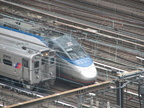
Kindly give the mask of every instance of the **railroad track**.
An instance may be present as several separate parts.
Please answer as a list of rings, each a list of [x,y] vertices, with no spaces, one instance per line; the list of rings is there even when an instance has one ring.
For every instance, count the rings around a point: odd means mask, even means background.
[[[117,34],[119,33],[114,33]],[[114,34],[113,32],[112,34]],[[99,29],[98,28],[98,30],[99,30]],[[101,32],[102,32],[102,31],[101,30]]]
[[[57,80],[56,84],[49,90],[45,90],[41,88],[38,89],[40,89],[39,92],[35,91],[28,90],[23,88],[19,86],[17,86],[11,85],[10,80],[9,83],[1,82],[0,83],[0,105],[3,106],[7,106],[20,103],[34,99],[39,98],[53,94],[54,94],[70,90],[74,88],[75,87],[70,86],[65,82],[58,80]],[[65,102],[63,101],[54,101],[54,105],[56,105],[56,106],[60,104],[61,106],[64,105],[69,105],[71,104],[67,104],[65,100]],[[76,97],[75,96],[72,100],[74,101]],[[75,104],[76,106],[76,101]],[[68,103],[68,100],[67,101]]]
[[[35,99],[33,98],[37,95],[33,96],[35,95],[32,96],[32,92],[25,91],[21,89],[16,88],[7,84],[1,82],[0,85],[1,89],[0,87],[0,105],[5,106],[6,106],[19,103],[30,100]],[[31,93],[31,98],[30,96]]]
[[[55,10],[62,8],[64,10],[71,11],[69,12],[74,11],[74,12],[76,11],[83,12],[80,14],[85,13],[95,14],[96,12],[96,10],[100,10],[99,8],[95,6],[96,7],[92,6],[95,4],[91,5],[87,5],[92,2],[93,3],[95,2],[91,0],[90,2],[89,2],[85,0],[82,2],[78,2],[78,0],[76,1],[68,0],[70,1],[62,0],[61,1],[57,0],[49,1],[49,2],[45,0],[42,1],[38,0],[34,0],[34,3],[36,4],[31,5],[29,0],[23,1],[18,1],[10,0],[6,0],[9,1],[21,4],[29,5],[34,6],[36,6],[40,8],[40,6],[47,9],[48,7],[49,11],[53,11],[55,9],[53,8],[57,8]],[[126,7],[124,8],[126,12],[127,10],[128,12],[127,8],[132,6],[129,5],[126,5],[127,1],[125,4],[125,2],[121,3],[118,2],[118,3],[115,1],[115,3],[113,3],[114,1],[110,1],[110,0],[107,2],[113,5],[114,4],[120,4],[120,5]],[[100,3],[101,2],[106,4],[105,2],[107,1],[102,0],[104,1],[96,1]],[[138,21],[138,19],[135,20],[137,21],[133,21],[133,23]],[[102,7],[101,10],[105,8],[103,7]],[[115,9],[113,6],[113,10]],[[99,13],[103,13],[101,12],[103,11],[99,12]],[[107,13],[107,10],[103,10],[106,11]],[[135,6],[132,7],[135,8]],[[140,8],[139,10],[142,8],[138,7]],[[112,15],[113,17],[115,16],[113,15]],[[115,17],[118,18],[118,17],[119,16]],[[129,15],[128,19],[130,17]],[[42,5],[37,5],[40,4]],[[119,14],[118,12],[117,14]],[[96,2],[95,3],[96,5]],[[127,6],[124,6],[125,5]],[[140,22],[139,23],[140,25]]]
[[[14,1],[14,0],[11,2],[15,2],[24,5],[24,4],[28,6],[34,7],[42,10],[46,10],[52,12],[56,12],[60,14],[61,14],[75,18],[80,19],[94,23],[96,23],[107,26],[111,27],[115,29],[119,29],[128,31],[128,30],[132,32],[136,31],[136,33],[139,33],[141,29],[142,32],[143,30],[143,21],[144,20],[140,21],[142,19],[138,19],[137,17],[133,17],[132,15],[122,14],[117,12],[116,15],[114,11],[107,12],[108,10],[109,9],[102,10],[104,7],[101,8],[101,11],[98,6],[93,6],[93,8],[91,4],[91,8],[88,4],[90,3],[88,2],[84,3],[71,1],[67,2],[65,1],[61,1],[55,0],[57,1],[52,1],[48,2],[44,1],[35,0],[35,4],[31,4],[28,0],[26,1]],[[126,11],[131,11],[131,9],[127,9],[128,5],[126,8],[126,5],[123,9]],[[105,1],[99,1],[97,2],[103,2],[100,4],[107,2]],[[108,3],[112,4],[114,4],[109,1]],[[125,18],[124,15],[127,15]],[[114,10],[115,10],[114,6],[113,9]],[[135,30],[139,28],[139,30]],[[96,11],[100,10],[99,11],[99,12]],[[42,5],[37,5],[40,4]],[[111,13],[114,12],[113,14]],[[120,14],[119,16],[117,15]],[[12,0],[8,0],[10,1]],[[122,4],[121,6],[123,6]],[[57,5],[58,4],[60,5]],[[121,17],[122,16],[124,17]]]
[[[120,64],[121,63],[125,63],[126,66],[126,63],[128,67],[128,65],[132,65],[130,66],[133,67],[142,66],[138,59],[136,58],[137,54],[132,53],[124,51],[121,49],[117,49],[117,50],[114,48],[109,47],[109,50],[108,48],[107,50],[108,46],[104,46],[100,44],[93,42],[95,41],[90,40],[86,40],[81,42],[85,47],[85,48],[87,51],[88,53],[89,51],[92,56],[97,56],[102,57],[106,59],[111,59],[111,60]],[[94,45],[97,44],[97,46]]]
[[[141,65],[135,56],[139,56],[142,57],[144,56],[142,52],[143,52],[143,34],[139,35],[136,34],[134,35],[123,34],[118,31],[114,30],[114,31],[102,29],[103,28],[96,27],[89,25],[89,26],[87,25],[91,23],[85,24],[80,23],[82,22],[77,23],[76,21],[69,20],[62,18],[57,18],[56,16],[52,16],[50,17],[54,17],[55,20],[51,20],[53,18],[50,18],[50,19],[52,23],[51,24],[53,27],[53,22],[56,22],[54,23],[60,26],[57,26],[58,30],[62,30],[64,32],[71,32],[71,28],[73,30],[76,35],[76,38],[83,38],[79,41],[82,42],[86,47],[86,48],[90,49],[92,46],[88,45],[87,43],[83,43],[83,39],[92,39],[94,38],[89,36],[92,35],[97,34],[94,36],[98,37],[95,39],[98,40],[102,43],[107,43],[108,47],[107,48],[97,43],[93,45],[93,50],[94,49],[98,49],[98,50],[101,56],[101,53],[103,58],[104,58],[108,57],[108,56],[105,55],[108,55],[108,53],[110,58],[111,56],[112,58],[112,53],[115,53],[115,55],[113,55],[114,56],[117,58],[119,56],[124,58],[121,59],[125,59],[126,63],[128,64],[130,63],[127,63],[131,61],[130,65],[135,67],[133,68],[137,68],[137,66],[133,65],[132,64],[136,62],[137,63]],[[46,12],[44,15],[44,12],[40,13],[34,12],[35,16],[33,16],[37,21],[42,21],[42,17],[38,17],[42,15],[46,16],[47,19],[48,17]],[[122,46],[122,45],[128,49],[130,50],[126,50],[120,47],[122,50],[120,50],[119,55],[116,51],[118,47],[115,47],[117,46]],[[112,66],[117,67],[117,66],[113,64],[109,61],[109,62],[104,61],[107,65],[111,64]],[[21,11],[19,11],[20,14],[16,16],[23,16],[23,14],[22,10],[20,9]],[[31,9],[32,11],[27,10],[29,14],[30,13],[34,13],[32,12],[35,10]],[[26,15],[24,19],[28,19],[28,15],[24,14],[24,15]],[[8,9],[7,10],[7,14],[12,12]],[[123,70],[123,67],[120,67],[118,66],[119,71],[120,69]],[[135,27],[132,28],[137,28],[133,22],[133,24]],[[109,51],[105,50],[107,49],[111,49]],[[99,59],[99,63],[101,60],[103,59]],[[13,11],[15,10],[13,6]],[[32,14],[31,15],[30,14],[32,20]],[[126,55],[123,54],[126,53],[128,54]],[[83,14],[86,15],[90,15],[88,14]],[[84,32],[85,32],[85,34],[81,33]],[[121,63],[125,63],[123,62],[118,62]],[[63,91],[63,89],[59,90],[62,91]],[[4,11],[2,8],[1,11],[2,9],[4,13]],[[47,21],[46,19],[43,20]],[[139,20],[138,24],[140,22]],[[97,51],[96,54],[98,54]],[[124,52],[124,53],[122,53],[120,52]],[[128,67],[127,65],[126,69]],[[64,28],[59,28],[62,27]],[[88,52],[91,53],[93,52]],[[73,13],[72,15],[74,15]],[[39,20],[37,20],[38,18]],[[76,30],[76,34],[75,32]],[[79,32],[80,30],[80,34]],[[89,51],[91,50],[87,50]],[[113,97],[112,95],[111,97]],[[113,99],[112,101],[114,101]],[[136,104],[138,104],[137,102]],[[92,45],[92,42],[91,43]],[[111,50],[112,49],[114,50]],[[129,55],[130,54],[132,55]],[[130,59],[132,60],[129,60]],[[133,61],[135,62],[132,62]],[[137,85],[136,86],[137,88]]]
[[[0,105],[2,106],[6,106],[4,107],[11,105],[21,103],[27,101],[31,101],[32,99],[41,98],[45,96],[47,96],[50,94],[35,92],[36,91],[31,91],[18,87],[3,83],[0,83]],[[78,97],[74,95],[71,96],[66,98],[63,97],[62,99],[53,101],[49,103],[41,105],[41,107],[39,108],[47,107],[47,105],[51,107],[56,107],[60,108],[65,106],[66,107],[77,108],[77,103]],[[59,95],[60,93],[65,91],[66,92],[68,91],[67,86],[63,83],[62,83],[63,85],[60,85],[63,86],[63,88],[55,87],[57,86],[61,86],[59,85],[61,84],[55,84],[54,88],[55,92],[57,88],[57,92],[53,93]],[[73,88],[69,86],[69,90],[73,90],[70,88]],[[100,89],[105,90],[104,87],[103,87]],[[85,93],[89,93],[88,91]],[[34,106],[34,108],[36,108],[36,106]],[[87,102],[89,101],[87,100],[86,100]],[[60,82],[59,80],[58,83]],[[88,94],[83,94],[86,95]],[[32,108],[33,108],[33,107],[29,107]]]

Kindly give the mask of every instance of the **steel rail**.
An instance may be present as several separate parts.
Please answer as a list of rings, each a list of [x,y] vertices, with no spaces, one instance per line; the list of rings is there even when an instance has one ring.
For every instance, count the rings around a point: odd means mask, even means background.
[[[93,85],[86,86],[79,88],[78,88],[71,90],[59,93],[58,93],[51,95],[36,99],[32,100],[17,104],[8,106],[4,108],[28,108],[28,107],[33,105],[36,106],[34,105],[39,105],[46,102],[49,102],[60,99],[60,98],[67,97],[74,95],[79,95],[89,92],[97,90],[101,88],[102,90],[102,88],[106,88],[106,86],[107,86],[112,82],[108,81],[104,81],[106,82],[95,84],[91,84]]]
[[[110,36],[111,35],[108,35],[101,33],[98,31],[94,29],[87,29],[80,27],[79,27],[72,25],[59,22],[58,23],[68,26],[73,27],[77,29],[86,31],[92,33],[94,33],[101,36],[107,37],[111,39],[115,39],[121,41],[133,44],[139,46],[144,47],[144,45],[139,44],[132,42],[122,39]],[[144,40],[140,39],[138,39],[125,35],[119,33],[117,34],[116,33],[105,30],[103,31],[105,31],[116,34],[117,35],[124,36],[125,37],[135,39],[139,41],[140,41],[144,42]],[[57,22],[57,21],[56,20],[56,22]],[[97,28],[96,27],[96,29],[97,29]]]
[[[139,41],[144,42],[144,40],[131,37],[120,33],[116,33],[112,31],[105,30],[101,28],[99,28],[93,25],[89,25],[91,24],[90,21],[88,25],[85,21],[83,21],[76,19],[75,19],[61,15],[55,14],[50,12],[44,11],[42,11],[38,9],[32,8],[25,6],[19,5],[15,3],[10,2],[2,0],[0,0],[2,2],[17,6],[22,8],[30,10],[36,12],[46,15],[53,17],[57,17],[55,18],[62,20],[67,21],[78,24],[85,26],[89,28],[91,28],[95,30],[95,29],[100,31],[104,31],[109,33],[113,33],[112,34],[121,36],[134,39]],[[82,29],[86,31],[90,31],[90,29],[85,29],[77,27],[80,29]],[[55,21],[55,22],[67,25],[70,25],[68,24],[62,23],[58,21]],[[75,27],[76,29],[76,26],[72,26]],[[101,34],[103,35],[102,32]],[[139,45],[138,43],[137,45]]]

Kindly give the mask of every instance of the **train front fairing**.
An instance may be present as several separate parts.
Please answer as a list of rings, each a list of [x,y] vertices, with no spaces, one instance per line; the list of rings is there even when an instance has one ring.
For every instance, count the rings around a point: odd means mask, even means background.
[[[61,36],[63,37],[59,37],[53,38],[48,42],[50,47],[55,49],[57,53],[58,58],[57,59],[57,76],[61,78],[68,79],[68,80],[83,84],[90,84],[95,82],[97,74],[97,72],[92,60],[88,54],[84,51],[79,43],[73,38],[69,36]]]

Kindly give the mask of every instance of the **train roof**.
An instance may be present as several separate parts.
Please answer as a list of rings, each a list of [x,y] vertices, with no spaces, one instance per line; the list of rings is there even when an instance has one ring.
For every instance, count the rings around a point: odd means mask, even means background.
[[[76,45],[74,46],[79,46],[79,43],[77,41],[67,34],[57,31],[51,29],[43,25],[34,23],[32,22],[30,22],[18,19],[19,20],[14,19],[4,18],[0,18],[0,25],[2,25],[0,29],[5,29],[0,33],[5,33],[10,32],[8,33],[16,37],[17,38],[21,38],[21,39],[25,38],[23,39],[34,42],[41,44],[46,44],[44,45],[49,46],[49,44],[50,40],[51,40],[63,47],[66,48],[70,47]],[[27,35],[27,37],[26,39],[24,35]],[[37,38],[32,38],[35,37]],[[10,29],[11,28],[13,29]],[[20,36],[17,36],[18,35]],[[36,40],[33,40],[34,39]]]
[[[0,43],[0,50],[4,50],[3,51],[17,55],[28,57],[35,56],[33,55],[40,54],[40,52],[45,51],[49,51],[52,49],[45,47],[41,46],[30,43],[28,43],[16,40],[14,41],[15,40],[1,38]]]

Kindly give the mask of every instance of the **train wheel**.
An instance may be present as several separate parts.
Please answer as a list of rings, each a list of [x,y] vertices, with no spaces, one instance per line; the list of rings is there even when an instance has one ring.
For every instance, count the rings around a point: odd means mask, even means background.
[[[54,79],[53,79],[49,81],[50,86],[54,85],[55,81]]]
[[[23,88],[31,90],[35,89],[34,88],[33,86],[26,84],[23,83]]]
[[[36,86],[34,90],[38,92],[42,89],[38,86]]]
[[[50,83],[49,85],[48,81],[46,81],[43,83],[43,87],[46,89],[50,89]]]

